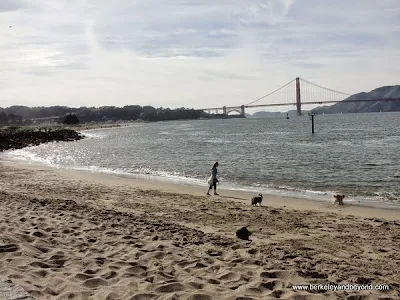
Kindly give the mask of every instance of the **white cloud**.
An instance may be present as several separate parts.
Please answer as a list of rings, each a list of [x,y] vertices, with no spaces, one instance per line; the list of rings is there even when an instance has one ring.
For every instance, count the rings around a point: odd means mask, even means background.
[[[263,95],[298,76],[335,89],[352,92],[367,91],[382,85],[398,84],[397,70],[400,60],[399,48],[400,16],[398,0],[333,1],[307,0],[294,2],[293,0],[222,0],[214,3],[203,0],[177,0],[171,1],[149,0],[121,1],[91,0],[82,1],[52,0],[1,1],[0,8],[0,70],[1,106],[21,105],[55,105],[86,106],[135,104],[169,107],[191,107],[218,106],[247,103]]]

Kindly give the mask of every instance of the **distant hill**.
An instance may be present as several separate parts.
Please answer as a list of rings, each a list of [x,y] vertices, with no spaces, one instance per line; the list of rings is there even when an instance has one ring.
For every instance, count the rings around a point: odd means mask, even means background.
[[[252,114],[246,114],[246,117],[249,118],[261,118],[276,117],[280,116],[284,113],[278,112],[272,112],[260,111],[250,115]]]
[[[353,95],[342,101],[331,106],[324,106],[313,109],[313,111],[319,114],[352,113],[381,112],[391,112],[400,111],[400,101],[379,101],[357,102],[347,102],[350,100],[377,99],[381,99],[400,98],[400,84],[395,86],[386,86],[375,89],[369,92],[370,93],[363,92]]]
[[[255,113],[251,115],[251,114],[246,113],[246,118],[262,118],[281,117],[286,117],[287,113],[289,116],[297,116],[297,111],[296,109],[294,110],[290,110],[286,112],[272,112],[260,111]],[[309,112],[305,110],[302,110],[302,114],[305,115]]]
[[[293,109],[295,110],[290,110],[284,113],[284,114],[288,113],[290,115],[288,116],[295,115],[297,116],[297,109]],[[302,109],[302,111],[301,109],[303,115],[307,115],[309,111],[307,110]]]

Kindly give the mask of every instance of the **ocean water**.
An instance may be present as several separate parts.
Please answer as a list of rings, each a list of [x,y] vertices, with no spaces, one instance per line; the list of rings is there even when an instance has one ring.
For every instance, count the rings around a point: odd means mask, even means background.
[[[87,138],[76,142],[64,142],[47,144],[3,153],[3,158],[28,162],[39,162],[55,167],[108,173],[120,176],[158,180],[204,186],[206,191],[206,182],[214,162],[219,161],[219,188],[249,191],[260,193],[325,201],[332,201],[332,192],[341,192],[347,195],[346,200],[354,204],[380,206],[400,206],[400,113],[377,113],[370,114],[319,115],[315,117],[315,134],[311,135],[311,122],[308,116],[286,118],[177,121],[139,124],[125,127],[93,130],[84,132]]]

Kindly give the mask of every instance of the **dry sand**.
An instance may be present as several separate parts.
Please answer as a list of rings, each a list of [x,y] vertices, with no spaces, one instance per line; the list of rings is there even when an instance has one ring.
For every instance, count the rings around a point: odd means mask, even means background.
[[[221,196],[206,197],[204,189],[113,177],[97,174],[57,170],[37,166],[2,163],[0,169],[0,275],[8,278],[38,299],[192,299],[329,299],[400,299],[400,211],[347,206],[340,208],[324,203],[269,197],[264,198],[263,207],[251,207],[249,198],[253,195],[220,190]],[[299,283],[327,283],[338,284],[357,283],[390,284],[390,291],[322,291],[318,292],[294,291],[291,286]],[[251,241],[240,240],[235,235],[235,231],[245,225],[252,232]]]

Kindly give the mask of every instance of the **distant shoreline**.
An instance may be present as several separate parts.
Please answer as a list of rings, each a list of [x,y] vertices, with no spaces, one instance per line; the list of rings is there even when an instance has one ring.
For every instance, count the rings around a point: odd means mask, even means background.
[[[25,162],[21,160],[9,160],[0,158],[0,163],[10,166],[16,166],[20,168],[38,169],[43,168],[64,172],[71,174],[79,174],[91,176],[95,178],[106,178],[123,182],[130,182],[134,184],[141,184],[147,186],[161,186],[171,188],[175,191],[180,189],[188,190],[203,191],[199,194],[205,194],[207,187],[206,183],[202,184],[195,182],[186,182],[177,179],[152,175],[140,174],[127,174],[111,173],[81,169],[74,169],[53,167],[43,163],[37,162]],[[369,202],[365,204],[352,202],[352,203],[347,202],[344,208],[333,206],[333,202],[320,199],[313,199],[304,197],[289,195],[281,195],[270,193],[263,193],[264,197],[275,199],[279,199],[280,204],[287,201],[296,203],[295,208],[299,208],[305,202],[307,207],[318,208],[325,207],[342,210],[350,210],[365,209],[391,211],[396,212],[400,215],[400,206],[394,205],[381,204],[381,205]],[[218,191],[223,191],[223,193],[245,195],[250,198],[259,193],[258,190],[251,191],[251,189],[218,187]]]

